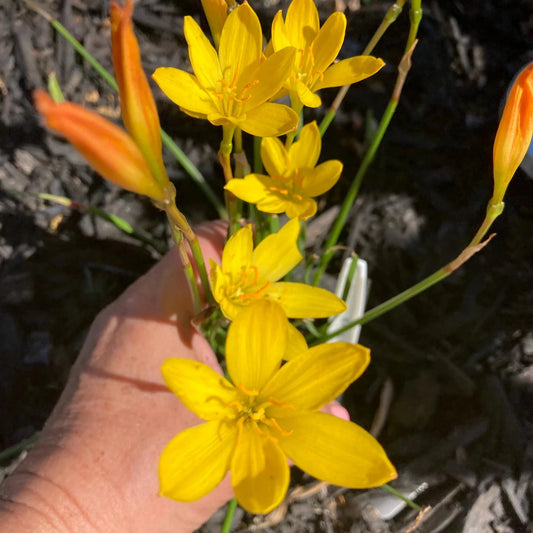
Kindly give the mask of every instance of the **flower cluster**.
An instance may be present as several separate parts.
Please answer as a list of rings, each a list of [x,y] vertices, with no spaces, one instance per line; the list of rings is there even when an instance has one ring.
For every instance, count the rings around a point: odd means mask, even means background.
[[[317,214],[316,198],[331,189],[340,178],[344,166],[337,159],[319,162],[322,148],[321,132],[315,121],[304,124],[303,108],[321,106],[319,89],[349,85],[375,75],[385,64],[379,57],[359,56],[336,61],[344,39],[347,18],[341,13],[333,13],[321,26],[314,0],[293,0],[284,15],[280,10],[272,21],[270,41],[265,48],[260,21],[246,0],[239,6],[232,0],[201,0],[212,32],[212,42],[192,17],[185,17],[184,28],[193,73],[171,67],[159,67],[152,76],[163,92],[187,114],[222,127],[220,158],[226,180],[225,191],[229,214],[229,235],[219,264],[211,260],[209,277],[196,236],[174,203],[176,193],[163,165],[160,126],[156,106],[140,61],[139,47],[132,28],[133,0],[126,0],[123,7],[111,1],[112,56],[125,130],[74,103],[56,102],[43,90],[35,91],[35,105],[51,129],[65,136],[103,177],[126,189],[148,197],[166,211],[198,312],[204,306],[197,318],[216,317],[203,327],[219,328],[225,335],[226,378],[201,362],[177,358],[168,359],[161,369],[165,382],[183,403],[206,422],[181,432],[163,449],[159,466],[161,494],[179,501],[194,501],[209,493],[230,471],[233,489],[240,504],[252,513],[267,513],[282,502],[289,484],[289,460],[318,479],[352,488],[376,487],[396,477],[396,472],[379,443],[359,425],[319,411],[357,379],[369,364],[369,350],[361,345],[339,342],[308,347],[308,342],[295,320],[324,319],[344,312],[347,305],[330,291],[300,282],[305,277],[294,271],[303,259],[306,220]],[[488,205],[502,210],[505,190],[524,156],[533,134],[533,64],[520,73],[508,98],[494,147],[494,194]],[[249,172],[242,141],[242,131],[260,138],[253,172]],[[185,234],[203,285],[204,302],[182,238]],[[493,219],[488,219],[472,243],[478,245]],[[240,200],[246,202],[252,224],[244,223]],[[229,159],[235,143],[235,175]],[[320,327],[308,324],[317,339]],[[289,218],[279,229],[279,214]]]

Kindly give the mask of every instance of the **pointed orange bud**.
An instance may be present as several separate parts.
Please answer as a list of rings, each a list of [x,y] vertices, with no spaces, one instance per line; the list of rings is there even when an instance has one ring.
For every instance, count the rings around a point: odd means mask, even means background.
[[[202,5],[209,25],[216,48],[218,49],[219,42],[222,29],[228,14],[229,7],[233,7],[235,3],[230,0],[228,4],[225,0],[201,0]]]
[[[162,148],[159,117],[153,96],[141,65],[139,45],[134,34],[132,20],[133,0],[126,0],[124,7],[116,2],[111,2],[110,7],[112,38],[112,53],[115,76],[118,84],[122,116],[126,128],[142,153],[151,170],[154,177],[162,188],[167,188],[169,181],[162,159]]]
[[[496,205],[502,202],[508,184],[524,158],[532,139],[533,133],[533,63],[525,68],[517,77],[509,94],[495,139],[493,154],[494,176],[494,191],[490,204]]]
[[[87,160],[93,168],[105,178],[119,186],[136,193],[148,196],[157,201],[165,201],[165,191],[155,180],[149,167],[143,155],[131,137],[121,129],[101,116],[78,105],[70,102],[55,103],[49,95],[43,90],[35,90],[34,95],[35,106],[45,119],[47,126],[65,137]]]

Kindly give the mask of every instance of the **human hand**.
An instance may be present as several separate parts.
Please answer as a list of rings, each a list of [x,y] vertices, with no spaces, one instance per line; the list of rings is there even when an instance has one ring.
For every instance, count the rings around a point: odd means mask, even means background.
[[[123,532],[184,532],[196,529],[233,495],[228,477],[211,493],[195,503],[179,503],[159,496],[157,469],[160,454],[168,442],[179,432],[200,422],[164,385],[160,370],[162,362],[170,356],[200,360],[220,372],[216,358],[204,338],[192,327],[193,310],[184,276],[180,268],[176,250],[172,250],[165,258],[129,288],[121,297],[99,314],[92,326],[78,359],[73,367],[64,392],[45,426],[36,446],[0,488],[0,529],[20,533],[31,532]],[[225,226],[219,222],[200,227],[197,232],[206,258],[219,258],[224,242]],[[338,416],[346,417],[345,410],[338,405],[328,409]]]

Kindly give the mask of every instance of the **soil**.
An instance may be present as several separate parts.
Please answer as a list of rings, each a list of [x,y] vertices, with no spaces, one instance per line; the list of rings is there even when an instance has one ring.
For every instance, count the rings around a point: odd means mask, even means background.
[[[531,531],[533,443],[533,180],[519,169],[507,193],[505,212],[493,227],[496,237],[458,272],[405,305],[363,327],[361,342],[371,348],[373,361],[367,373],[350,388],[344,399],[354,420],[369,429],[378,413],[386,418],[379,438],[401,473],[395,487],[416,499],[425,512],[390,510],[397,502],[381,490],[357,491],[321,486],[297,471],[288,504],[265,518],[236,513],[234,530],[324,532],[496,532]],[[42,17],[17,0],[3,0],[0,9],[0,371],[0,450],[15,444],[39,431],[63,388],[70,367],[97,312],[156,261],[170,241],[162,215],[148,203],[99,179],[68,144],[44,131],[31,102],[31,90],[46,86],[49,73],[55,73],[67,99],[79,102],[115,120],[119,116],[117,96]],[[509,83],[522,66],[533,59],[533,5],[530,0],[426,0],[413,64],[397,112],[365,180],[341,242],[368,261],[371,280],[369,308],[403,290],[451,260],[468,243],[481,221],[492,186],[491,153],[499,113]],[[381,74],[352,88],[325,139],[323,158],[339,158],[346,164],[341,183],[320,201],[320,209],[334,216],[358,167],[366,145],[365,132],[376,126],[391,93],[408,29],[407,8],[373,52],[388,63]],[[140,0],[134,18],[147,73],[164,64],[187,69],[187,53],[183,32],[183,16],[192,15],[205,25],[199,1]],[[218,130],[184,115],[154,88],[164,127],[198,167],[214,190],[221,191],[222,176],[216,161]],[[40,5],[65,25],[106,68],[110,69],[108,5],[104,0],[40,0]],[[319,1],[322,21],[334,7],[344,10],[349,23],[343,56],[360,53],[391,3],[378,0]],[[164,154],[179,195],[179,205],[193,224],[217,217],[196,186],[168,154]],[[57,194],[120,216],[152,237],[155,247],[137,241],[89,213],[39,200],[37,193]],[[288,3],[280,0],[251,0],[265,22]],[[329,224],[323,217],[312,228],[318,244],[328,232]],[[222,509],[201,531],[219,531]],[[336,92],[324,91],[323,101],[331,102]],[[336,272],[342,256],[340,252],[330,272]],[[321,118],[322,109],[305,118]]]

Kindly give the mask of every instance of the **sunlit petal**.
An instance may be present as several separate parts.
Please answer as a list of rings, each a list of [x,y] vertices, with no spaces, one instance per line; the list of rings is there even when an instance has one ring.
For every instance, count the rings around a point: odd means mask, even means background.
[[[299,119],[298,115],[290,107],[280,104],[267,102],[252,110],[247,110],[245,119],[241,124],[241,128],[252,135],[260,137],[276,137],[296,130]]]
[[[255,72],[251,76],[254,83],[249,90],[249,97],[244,103],[244,110],[252,109],[272,98],[279,91],[290,74],[294,60],[296,50],[292,48],[286,48],[270,56],[258,66]]]
[[[274,137],[271,137],[262,139],[261,144],[261,157],[265,168],[270,176],[282,176],[286,174],[291,165],[288,154],[284,146],[278,138]]]
[[[219,52],[220,64],[224,79],[230,84],[241,77],[245,79],[260,61],[262,49],[262,31],[258,17],[248,3],[244,3],[232,11],[227,18],[221,33]]]
[[[225,189],[233,193],[238,198],[249,203],[256,203],[268,193],[268,189],[260,178],[261,175],[253,174],[249,174],[243,179],[232,179],[226,184]]]
[[[353,488],[365,488],[379,486],[396,478],[397,474],[381,446],[369,433],[355,424],[324,413],[300,414],[291,418],[284,418],[282,422],[284,430],[293,432],[278,442],[283,450],[293,461],[300,468],[318,479],[337,485]]]
[[[290,360],[301,355],[306,352],[308,348],[307,343],[303,335],[295,326],[288,322],[288,334],[287,349],[283,359]]]
[[[229,374],[236,387],[244,386],[247,391],[259,390],[278,369],[286,350],[288,333],[287,328],[287,319],[281,307],[275,303],[263,299],[243,309],[235,318],[228,331],[226,345],[226,361]]]
[[[205,420],[213,420],[223,418],[231,418],[234,414],[234,409],[226,405],[238,397],[238,393],[229,381],[205,364],[194,360],[175,358],[170,358],[165,360],[161,368],[163,378],[168,388],[177,395],[187,408]]]
[[[311,168],[315,167],[319,157],[321,149],[321,136],[315,120],[302,128],[297,142],[293,143],[289,149],[289,155],[292,165],[297,168],[307,167]],[[310,194],[310,196],[315,196],[314,194]]]
[[[300,229],[300,225],[298,220],[291,220],[284,225],[278,232],[267,236],[256,248],[253,252],[253,256],[252,263],[256,265],[259,271],[259,278],[273,282],[277,281],[293,269],[301,260],[302,256],[297,247],[297,240]]]
[[[205,89],[215,87],[217,83],[222,77],[222,72],[219,62],[217,52],[194,19],[187,15],[184,20],[184,32],[188,44],[190,61],[197,79]],[[187,93],[184,98],[187,98]]]
[[[253,243],[253,236],[252,227],[249,223],[248,225],[240,229],[229,238],[224,247],[222,257],[222,269],[224,272],[237,274],[246,269],[252,263]]]
[[[240,505],[250,513],[267,513],[280,504],[284,497],[289,486],[290,474],[286,458],[279,446],[272,440],[260,434],[254,422],[243,423],[242,429],[231,464],[231,471],[232,483],[235,495]]]
[[[265,386],[261,393],[261,399],[276,398],[286,404],[293,405],[297,410],[312,411],[317,410],[340,395],[345,389],[363,373],[370,361],[370,351],[363,346],[342,342],[318,345],[285,364]],[[279,418],[292,415],[290,410],[277,407],[272,407],[269,415]]]
[[[237,430],[236,426],[217,421],[212,421],[185,430],[177,435],[165,448],[160,458],[159,465],[160,495],[184,502],[196,501],[214,489],[222,480],[229,469],[230,461],[237,438]]]
[[[357,56],[351,58],[345,59],[333,65],[326,70],[322,79],[318,80],[313,86],[313,90],[330,87],[337,87],[347,85],[361,81],[371,76],[380,70],[385,64],[381,59],[370,56]]]
[[[289,6],[287,12],[285,22],[290,42],[299,49],[304,49],[311,44],[319,29],[319,18],[317,9],[313,0],[293,0]]]
[[[196,77],[184,71],[170,67],[160,67],[154,72],[152,76],[155,81],[168,98],[182,108],[192,112],[207,115],[217,110],[212,100],[199,83]]]
[[[287,202],[285,208],[286,215],[290,218],[298,218],[302,220],[306,220],[311,217],[315,215],[317,210],[317,205],[313,198],[305,197],[298,201]]]
[[[335,12],[328,18],[320,30],[312,44],[312,51],[315,62],[314,67],[317,71],[324,72],[329,65],[336,59],[344,40],[346,27],[346,18],[344,14],[339,12]]]
[[[285,23],[283,19],[282,11],[280,9],[276,14],[273,20],[272,25],[272,46],[274,51],[278,51],[290,46],[293,46],[290,41],[288,35]]]
[[[306,195],[314,197],[323,194],[332,188],[337,182],[342,172],[343,166],[341,162],[336,160],[329,160],[319,165],[315,168],[302,174],[302,190]]]
[[[315,108],[321,106],[321,100],[319,96],[313,92],[301,81],[297,81],[296,86],[297,95],[299,99],[303,105],[311,108]]]

